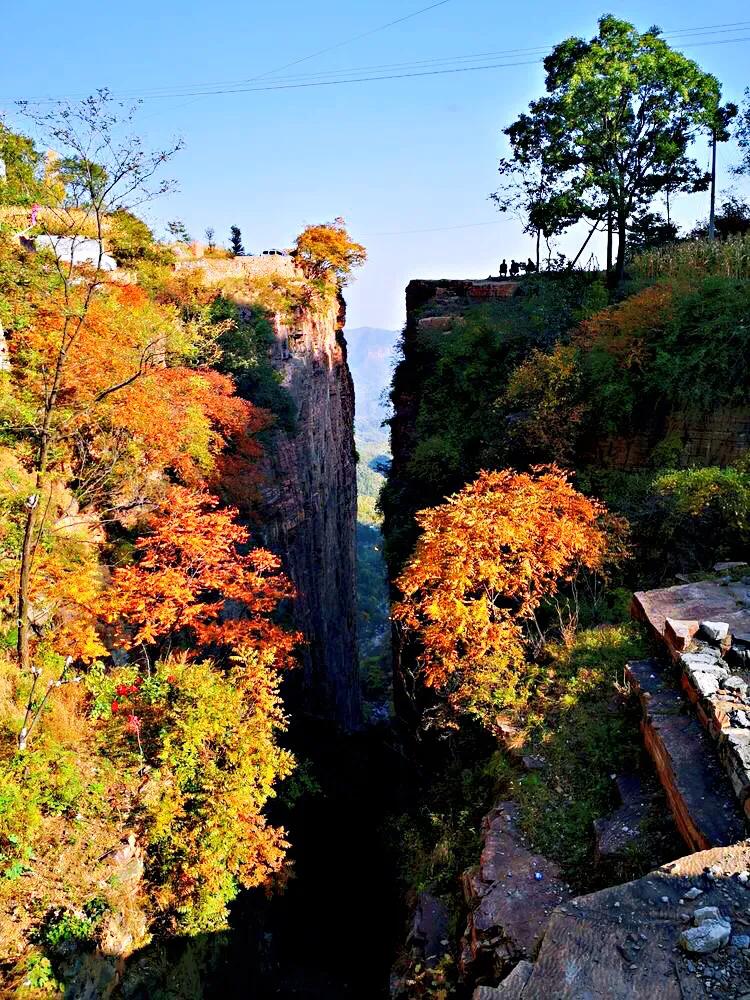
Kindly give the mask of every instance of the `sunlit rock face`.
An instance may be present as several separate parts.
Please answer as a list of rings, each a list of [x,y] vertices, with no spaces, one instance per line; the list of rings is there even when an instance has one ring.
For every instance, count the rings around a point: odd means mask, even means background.
[[[353,730],[361,723],[361,703],[357,659],[355,549],[356,515],[356,464],[354,442],[354,389],[346,358],[346,344],[342,333],[345,313],[342,300],[325,308],[301,312],[292,325],[277,321],[273,361],[297,408],[296,432],[275,431],[266,452],[262,513],[267,544],[279,552],[298,593],[294,608],[296,625],[304,634],[302,690],[305,710]]]

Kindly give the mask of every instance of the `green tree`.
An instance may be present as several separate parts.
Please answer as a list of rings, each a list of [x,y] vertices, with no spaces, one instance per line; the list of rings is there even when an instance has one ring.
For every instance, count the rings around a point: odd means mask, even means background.
[[[735,132],[735,137],[738,142],[743,158],[740,164],[735,168],[734,172],[738,174],[750,174],[750,88],[745,90],[745,101],[742,107]]]
[[[729,192],[725,196],[719,210],[714,219],[714,228],[716,236],[720,239],[750,233],[750,204],[735,193]],[[694,239],[705,239],[709,232],[709,220],[703,220],[693,230],[690,235]]]
[[[234,257],[245,255],[245,250],[242,243],[241,229],[235,225],[230,227],[230,251]]]
[[[191,237],[184,223],[180,220],[174,220],[167,223],[167,230],[174,240],[187,244],[191,242]]]
[[[706,189],[709,179],[691,154],[693,141],[700,132],[713,132],[720,115],[720,85],[713,75],[703,72],[697,64],[672,48],[661,38],[657,27],[640,34],[633,25],[609,15],[600,18],[598,35],[588,41],[573,36],[558,44],[545,60],[546,95],[530,103],[530,110],[505,130],[512,148],[511,161],[523,171],[534,167],[541,177],[554,177],[554,183],[531,204],[530,219],[546,215],[559,232],[583,218],[592,224],[588,239],[602,225],[608,230],[610,248],[614,232],[617,236],[615,278],[623,277],[629,223],[634,214],[647,209],[656,195]]]
[[[4,170],[0,169],[0,205],[29,205],[34,202],[42,200],[43,191],[38,176],[42,160],[32,140],[26,136],[13,132],[0,122],[0,157]]]

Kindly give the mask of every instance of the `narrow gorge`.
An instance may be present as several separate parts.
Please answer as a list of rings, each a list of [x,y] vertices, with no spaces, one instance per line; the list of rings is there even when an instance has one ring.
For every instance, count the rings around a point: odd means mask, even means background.
[[[148,75],[179,52],[184,72],[211,54],[189,38],[201,15],[182,18],[181,48],[135,27],[144,100],[159,102],[142,138],[130,131],[139,111],[105,86],[80,101],[42,97],[0,112],[0,998],[41,1000],[750,1000],[750,208],[738,188],[750,177],[750,90],[741,98],[671,44],[737,42],[744,21],[668,33],[602,15],[591,38],[564,38],[545,58],[495,63],[446,51],[461,33],[489,32],[492,19],[445,0],[374,25],[317,8],[233,12],[233,32],[210,10],[224,68],[279,53],[240,84],[161,87]],[[354,43],[374,48],[401,33],[412,61],[427,19],[454,18],[457,33],[439,30],[436,59],[310,74],[305,64]],[[495,95],[477,91],[473,71],[512,67],[515,82],[542,71],[538,95],[490,140]],[[203,122],[180,192],[164,173],[183,145],[162,131],[183,119],[167,98],[189,96],[187,120]],[[374,86],[437,89],[433,109],[367,99]],[[476,222],[476,176],[490,158],[497,168],[492,218]],[[461,113],[464,141],[445,152],[446,111]],[[309,55],[297,53],[294,34],[323,37]],[[204,112],[205,100],[233,102],[231,116]],[[84,43],[98,19],[78,18]],[[72,82],[98,62],[69,66]],[[736,163],[715,155],[734,140]],[[720,192],[722,168],[739,186]],[[50,69],[36,59],[30,86]]]

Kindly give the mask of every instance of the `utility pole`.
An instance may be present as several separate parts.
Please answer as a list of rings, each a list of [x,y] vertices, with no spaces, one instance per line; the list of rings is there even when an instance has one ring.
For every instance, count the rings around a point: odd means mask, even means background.
[[[716,162],[717,130],[715,124],[712,130],[712,160],[711,177],[710,200],[710,211],[708,237],[709,241],[715,240],[715,204],[716,182]]]
[[[737,105],[730,102],[717,108],[711,131],[712,143],[712,156],[709,230],[708,235],[709,240],[715,240],[715,209],[716,187],[716,153],[718,141],[726,142],[730,136],[729,126],[736,115],[738,111]]]

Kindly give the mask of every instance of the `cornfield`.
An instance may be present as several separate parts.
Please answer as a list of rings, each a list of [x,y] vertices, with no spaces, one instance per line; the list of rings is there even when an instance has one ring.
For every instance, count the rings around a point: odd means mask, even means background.
[[[685,241],[643,252],[634,259],[632,269],[638,276],[648,279],[690,275],[701,276],[718,276],[736,279],[750,279],[750,234],[712,241],[705,240]]]

